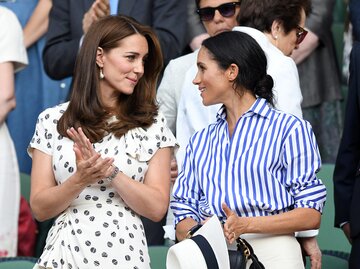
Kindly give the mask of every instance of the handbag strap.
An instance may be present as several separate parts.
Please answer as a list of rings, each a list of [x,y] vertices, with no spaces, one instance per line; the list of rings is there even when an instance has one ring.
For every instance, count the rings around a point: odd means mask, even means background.
[[[203,236],[199,234],[190,238],[190,240],[193,240],[198,246],[202,253],[208,269],[219,269],[218,263],[214,252],[211,246],[208,242]]]
[[[250,259],[252,260],[252,264],[250,265],[250,269],[265,269],[264,265],[261,263],[255,254],[252,247],[251,246],[245,239],[239,237],[236,241],[237,241],[237,245],[238,251],[243,251],[244,255],[246,258],[246,260]]]

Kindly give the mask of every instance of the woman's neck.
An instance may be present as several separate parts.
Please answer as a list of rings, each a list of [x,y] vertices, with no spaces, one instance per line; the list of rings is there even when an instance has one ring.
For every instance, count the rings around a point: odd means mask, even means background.
[[[224,103],[224,104],[226,108],[226,114],[227,114],[226,118],[228,125],[230,136],[232,136],[233,132],[238,121],[245,112],[249,110],[249,108],[253,105],[256,100],[256,97],[252,94],[247,91],[245,91],[242,96],[237,95],[236,98],[232,98],[228,103]]]

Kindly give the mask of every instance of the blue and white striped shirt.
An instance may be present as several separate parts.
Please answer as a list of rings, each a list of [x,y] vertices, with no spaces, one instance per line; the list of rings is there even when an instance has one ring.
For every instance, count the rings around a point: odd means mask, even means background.
[[[321,212],[326,199],[326,188],[316,174],[321,165],[321,161],[315,137],[309,123],[292,115],[284,113],[269,107],[265,99],[258,98],[250,109],[238,120],[232,136],[230,138],[226,116],[226,111],[224,106],[218,111],[217,122],[194,134],[191,138],[186,150],[186,154],[183,167],[175,183],[173,190],[174,199],[171,203],[171,208],[175,216],[175,224],[185,218],[190,217],[199,222],[204,219],[215,214],[224,220],[226,216],[221,207],[223,201],[240,216],[266,216],[288,211],[294,208],[313,208]]]

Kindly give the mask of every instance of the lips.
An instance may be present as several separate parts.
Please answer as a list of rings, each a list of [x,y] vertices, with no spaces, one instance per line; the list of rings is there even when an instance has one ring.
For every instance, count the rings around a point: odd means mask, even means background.
[[[126,78],[129,80],[133,83],[136,84],[138,82],[137,78]]]

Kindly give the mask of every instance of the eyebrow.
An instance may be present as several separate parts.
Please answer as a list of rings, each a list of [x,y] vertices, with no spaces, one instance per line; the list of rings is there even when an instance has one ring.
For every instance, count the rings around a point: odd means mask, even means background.
[[[125,51],[125,53],[135,54],[136,55],[140,55],[140,53],[131,51]]]
[[[140,56],[140,53],[131,51],[125,51],[125,53],[132,54],[138,56]],[[148,57],[149,53],[148,53],[143,56],[144,57]]]

